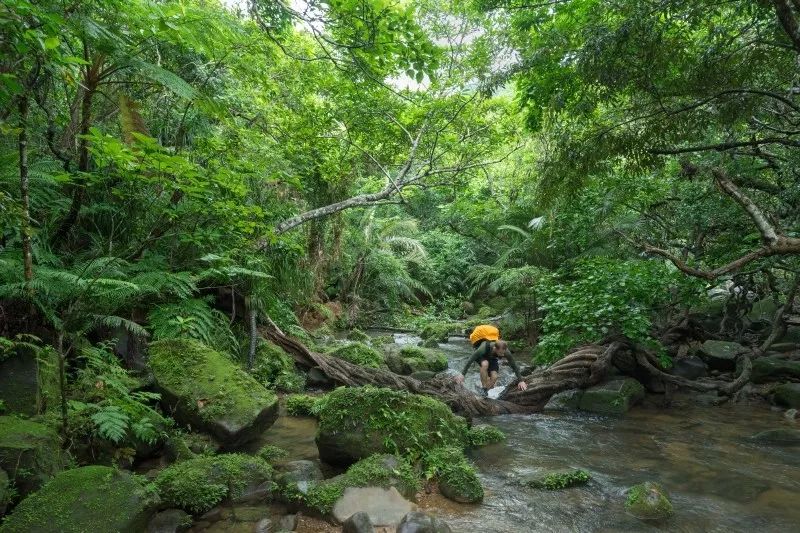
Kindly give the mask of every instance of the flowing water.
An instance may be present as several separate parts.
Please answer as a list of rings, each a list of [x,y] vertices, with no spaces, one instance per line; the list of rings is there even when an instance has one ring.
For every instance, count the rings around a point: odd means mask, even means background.
[[[637,407],[621,418],[602,417],[578,412],[545,412],[540,414],[498,416],[475,422],[494,424],[506,433],[507,440],[471,452],[485,490],[485,500],[479,505],[458,505],[436,495],[424,500],[423,509],[446,520],[455,532],[622,532],[655,530],[693,532],[800,532],[800,449],[756,445],[747,437],[766,429],[796,426],[777,412],[763,406],[700,407],[688,404],[668,409]],[[649,524],[627,515],[623,506],[626,488],[646,480],[657,481],[669,491],[676,515],[664,524]],[[294,458],[316,458],[313,420],[281,417],[264,435],[260,445],[267,442],[287,448]],[[560,491],[546,491],[527,488],[521,481],[532,475],[562,468],[582,468],[594,478],[586,486]],[[454,338],[441,347],[448,354],[451,368],[460,370],[471,349],[465,340]],[[466,381],[468,387],[478,387],[477,368],[473,365]],[[395,334],[396,342],[415,344],[419,338]],[[500,383],[506,383],[512,376],[504,366]],[[490,393],[494,396],[503,388],[499,386]]]

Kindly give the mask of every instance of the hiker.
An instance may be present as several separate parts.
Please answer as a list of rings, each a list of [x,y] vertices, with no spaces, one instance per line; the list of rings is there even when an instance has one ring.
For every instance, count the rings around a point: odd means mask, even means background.
[[[460,375],[456,378],[459,383],[463,383],[464,376],[473,362],[478,362],[480,369],[480,376],[483,396],[488,396],[488,391],[495,386],[498,376],[500,359],[505,358],[513,369],[518,379],[517,389],[525,391],[528,386],[523,380],[518,366],[514,360],[506,342],[500,339],[500,333],[498,327],[491,325],[478,325],[470,335],[470,341],[475,349],[472,356],[465,365]]]

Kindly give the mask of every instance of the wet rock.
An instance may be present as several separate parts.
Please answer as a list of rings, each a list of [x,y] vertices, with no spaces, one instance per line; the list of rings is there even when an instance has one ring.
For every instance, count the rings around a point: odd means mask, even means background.
[[[800,383],[786,383],[776,387],[774,390],[774,399],[776,404],[787,407],[796,409],[800,408]]]
[[[322,386],[322,387],[331,385],[333,383],[331,379],[324,373],[320,367],[312,367],[308,373],[307,379],[307,383],[312,386]]]
[[[307,494],[310,487],[315,483],[324,479],[324,477],[318,465],[314,461],[306,460],[297,460],[286,463],[280,467],[281,471],[276,480],[280,494]]]
[[[342,533],[372,533],[375,531],[371,520],[368,513],[362,511],[352,514],[344,523],[343,526]]]
[[[695,380],[706,376],[708,371],[708,367],[700,357],[694,356],[687,357],[674,359],[672,368],[668,371],[673,375],[691,380]]]
[[[55,352],[51,350],[43,350],[38,354],[28,348],[19,348],[9,354],[4,354],[0,359],[0,399],[8,412],[31,416],[43,413],[48,406],[58,405],[58,391],[57,364]]]
[[[168,509],[163,511],[156,513],[152,518],[148,524],[146,533],[179,533],[187,530],[192,524],[192,516],[180,509]]]
[[[370,341],[369,335],[357,328],[356,328],[348,332],[347,337],[346,335],[347,340],[356,341],[366,343]]]
[[[552,396],[544,408],[546,410],[573,410],[578,408],[581,398],[583,394],[583,390],[576,389],[572,390],[563,391]]]
[[[798,429],[781,428],[759,432],[751,437],[756,442],[760,444],[782,446],[800,446],[800,430]]]
[[[243,522],[257,522],[268,517],[269,513],[268,509],[264,507],[254,506],[242,506],[240,507],[233,507],[232,513],[235,520]]]
[[[435,517],[417,511],[406,514],[396,529],[396,533],[451,533],[451,529],[447,523]]]
[[[55,430],[43,424],[10,416],[0,416],[0,468],[6,471],[10,478],[15,480],[15,486],[20,496],[24,496],[38,489],[47,481],[63,469],[65,460],[62,454],[60,440]]]
[[[637,380],[630,378],[612,381],[586,389],[580,399],[579,408],[582,410],[600,414],[613,415],[620,415],[625,413],[633,406],[641,401],[645,397],[644,388]]]
[[[481,483],[473,469],[451,468],[453,469],[447,469],[440,473],[438,483],[439,489],[442,495],[451,500],[460,503],[477,503],[483,500],[484,492]]]
[[[752,324],[771,324],[773,321],[779,304],[772,298],[768,297],[754,302],[749,313],[746,315],[746,319]]]
[[[673,507],[667,493],[659,484],[649,481],[644,483],[630,488],[627,492],[627,498],[625,504],[625,508],[628,513],[642,520],[662,520],[670,517],[673,513]]]
[[[262,518],[256,525],[254,529],[254,533],[270,533],[272,530],[272,521],[268,518]]]
[[[731,371],[735,370],[736,364],[736,358],[738,354],[748,350],[740,344],[735,342],[713,340],[708,340],[703,343],[700,348],[701,355],[711,370],[727,371]]]
[[[423,371],[412,372],[409,377],[416,379],[420,381],[427,381],[434,378],[437,373],[432,371],[423,370]]]
[[[293,531],[296,529],[298,520],[296,514],[289,514],[281,517],[278,523],[278,531]]]
[[[753,361],[751,381],[755,383],[763,383],[782,380],[793,379],[800,380],[800,361],[796,361],[775,357],[761,357]]]
[[[393,486],[387,489],[380,487],[348,487],[333,507],[333,516],[339,523],[343,523],[354,514],[362,511],[366,513],[374,526],[390,526],[398,524],[407,513],[416,509],[416,505],[405,499]]]
[[[61,472],[40,490],[22,501],[6,519],[0,529],[3,533],[56,531],[63,532],[133,532],[144,531],[159,502],[158,496],[139,479],[126,472],[107,467],[94,465]]]
[[[405,346],[393,345],[385,347],[385,363],[391,371],[403,375],[409,375],[419,371],[428,371],[437,372],[446,370],[448,365],[446,356],[441,352],[433,349],[410,346]]]
[[[466,445],[467,431],[466,420],[457,416],[443,403],[425,396],[371,387],[339,388],[329,393],[319,411],[319,425],[316,441],[321,460],[329,464],[348,465],[377,453],[398,451],[402,454],[412,451],[420,451],[422,446],[429,448],[445,445]],[[393,423],[388,423],[384,414],[387,409],[395,413],[403,413],[403,418],[397,417]],[[425,443],[419,442],[419,435],[425,435]]]
[[[211,434],[226,447],[235,447],[259,435],[277,419],[278,405],[277,397],[222,354],[197,341],[186,339],[173,339],[154,342],[150,346],[150,363],[157,386],[162,395],[162,404],[167,411],[174,410],[173,417],[182,423]]]

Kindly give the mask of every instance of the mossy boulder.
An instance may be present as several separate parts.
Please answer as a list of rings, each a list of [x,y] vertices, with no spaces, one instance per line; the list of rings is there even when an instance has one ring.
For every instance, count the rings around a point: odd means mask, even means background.
[[[763,383],[791,379],[800,380],[800,361],[794,361],[776,357],[762,357],[754,360],[753,363],[751,379],[754,383]]]
[[[180,422],[213,435],[222,445],[229,448],[237,446],[255,437],[272,425],[278,414],[278,397],[259,383],[222,354],[197,341],[186,339],[173,339],[154,342],[150,346],[150,363],[157,386],[162,395],[162,405]]]
[[[546,410],[572,410],[577,409],[584,391],[579,389],[563,391],[552,396],[544,408]]]
[[[0,527],[0,533],[48,533],[56,531],[64,533],[109,532],[138,533],[144,530],[150,518],[154,513],[159,502],[157,494],[142,478],[110,467],[93,465],[65,471],[57,475],[40,490],[22,501],[6,519]]]
[[[289,416],[314,416],[313,411],[318,398],[310,395],[302,394],[292,394],[287,397],[285,401],[286,411]]]
[[[438,343],[446,343],[448,340],[451,333],[456,332],[463,328],[463,324],[456,322],[430,322],[420,331],[420,337],[424,340],[432,339]]]
[[[800,383],[785,383],[774,388],[774,400],[776,404],[791,408],[800,409]]]
[[[154,481],[163,501],[171,507],[180,508],[192,513],[203,513],[224,501],[238,502],[251,501],[263,501],[271,495],[273,486],[273,469],[263,458],[241,454],[223,454],[215,456],[200,456],[174,464],[163,470]]]
[[[38,489],[47,481],[63,469],[65,460],[62,453],[60,439],[54,429],[43,424],[10,416],[0,416],[0,468],[6,471],[20,495],[24,496]]]
[[[431,450],[423,456],[423,466],[427,477],[437,477],[439,490],[447,498],[458,503],[476,503],[481,501],[484,496],[483,489],[474,467],[468,462],[462,450],[452,446],[443,446]]]
[[[257,381],[267,388],[285,392],[299,392],[304,390],[306,382],[305,375],[297,371],[292,357],[272,342],[262,339],[259,343],[253,367],[250,373]]]
[[[435,349],[439,347],[439,342],[437,339],[433,338],[429,338],[422,341],[421,342],[421,346],[424,348],[428,348]]]
[[[558,490],[583,485],[587,483],[591,480],[591,475],[586,471],[579,469],[568,469],[550,472],[537,476],[527,481],[526,484],[533,488],[547,490]]]
[[[644,388],[637,380],[630,378],[615,380],[586,389],[581,396],[578,406],[581,410],[607,415],[622,415],[644,398],[645,392]]]
[[[313,486],[321,482],[324,478],[323,474],[316,462],[308,460],[297,460],[285,463],[279,467],[279,473],[276,477],[277,490],[279,494],[289,501],[292,501],[305,496]]]
[[[737,355],[747,350],[740,343],[718,340],[706,340],[700,347],[700,355],[707,364],[710,369],[726,372],[735,370]]]
[[[380,368],[384,366],[384,359],[380,352],[360,342],[351,342],[336,347],[329,351],[328,355],[340,358],[352,363],[371,368]]]
[[[439,372],[448,369],[448,362],[446,356],[439,351],[427,348],[412,346],[399,346],[395,345],[387,349],[385,362],[389,369],[397,374],[406,375],[410,375],[416,372],[425,371]]]
[[[470,446],[478,447],[503,441],[506,437],[504,433],[496,427],[489,425],[478,425],[470,428],[468,436]]]
[[[357,328],[354,328],[347,333],[346,337],[348,340],[361,342],[364,343],[368,343],[370,340],[370,336],[363,331]]]
[[[417,474],[410,462],[401,457],[388,454],[377,454],[361,460],[350,466],[344,474],[322,481],[311,486],[305,494],[290,491],[283,494],[286,499],[299,502],[324,515],[329,514],[340,499],[348,487],[369,487],[394,488],[402,495],[408,498],[413,497],[419,487]]]
[[[662,520],[670,517],[673,513],[673,507],[667,493],[659,484],[652,482],[646,482],[630,488],[627,492],[627,498],[625,504],[625,508],[627,512],[637,518],[644,520]]]
[[[316,442],[322,460],[330,464],[347,465],[376,453],[394,453],[416,456],[433,447],[447,445],[465,446],[468,441],[468,430],[466,422],[462,417],[455,416],[447,405],[430,397],[368,386],[356,388],[340,387],[323,397],[316,406],[319,424]]]
[[[9,353],[0,354],[0,401],[5,407],[5,413],[15,413],[27,416],[32,416],[43,413],[48,406],[56,405],[58,401],[57,355],[53,349],[44,349],[36,351],[25,347],[21,347]]]

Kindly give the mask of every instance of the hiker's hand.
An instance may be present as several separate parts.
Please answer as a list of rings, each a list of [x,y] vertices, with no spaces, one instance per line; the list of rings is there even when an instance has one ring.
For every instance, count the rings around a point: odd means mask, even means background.
[[[517,387],[520,391],[524,391],[527,389],[527,385],[526,382],[521,380],[518,384]]]
[[[455,379],[456,383],[461,384],[463,384],[465,377],[463,376],[465,375],[459,374],[455,376]]]

